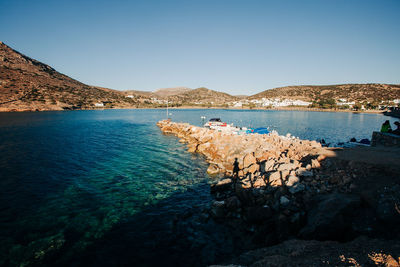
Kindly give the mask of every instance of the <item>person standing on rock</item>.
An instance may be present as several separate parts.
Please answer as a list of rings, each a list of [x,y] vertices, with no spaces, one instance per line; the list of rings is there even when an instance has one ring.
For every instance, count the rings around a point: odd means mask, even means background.
[[[233,164],[233,175],[234,181],[236,184],[236,182],[239,177],[239,165],[238,158],[235,158],[235,160]]]

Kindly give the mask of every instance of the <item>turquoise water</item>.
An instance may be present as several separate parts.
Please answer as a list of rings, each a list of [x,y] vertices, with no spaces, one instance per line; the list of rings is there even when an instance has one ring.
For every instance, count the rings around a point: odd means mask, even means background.
[[[194,255],[205,258],[210,256],[191,254],[188,248],[196,241],[185,236],[173,236],[170,223],[186,213],[200,210],[208,205],[211,199],[208,183],[212,180],[206,173],[207,165],[201,156],[188,153],[184,145],[179,143],[177,137],[162,135],[155,123],[165,117],[165,110],[105,110],[100,111],[47,112],[35,113],[0,113],[0,265],[20,266],[29,265],[52,265],[56,262],[65,265],[111,265],[115,264],[156,265],[176,265],[176,261],[194,264],[189,259]],[[290,133],[304,139],[324,138],[328,142],[348,141],[352,137],[359,139],[370,138],[373,130],[378,130],[383,121],[390,118],[381,115],[367,114],[284,111],[237,111],[209,110],[170,110],[172,120],[202,125],[201,116],[216,117],[239,126],[268,127],[282,134]],[[202,234],[203,244],[223,242],[223,239],[204,230]],[[188,260],[183,262],[182,249],[187,248]],[[193,259],[199,266],[205,261]]]

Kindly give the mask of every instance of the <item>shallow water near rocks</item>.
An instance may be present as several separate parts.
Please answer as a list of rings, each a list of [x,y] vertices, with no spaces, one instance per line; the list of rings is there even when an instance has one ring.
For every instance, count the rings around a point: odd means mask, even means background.
[[[210,202],[209,184],[212,179],[206,175],[207,164],[201,156],[190,154],[176,137],[162,134],[155,123],[166,117],[166,110],[99,110],[91,111],[25,113],[0,113],[0,265],[50,264],[56,262],[61,264],[122,265],[127,264],[144,265],[201,265],[217,261],[235,250],[234,245],[229,243],[225,236],[230,234],[214,225],[209,225],[198,218],[188,224],[179,224],[175,221],[201,212]],[[377,114],[366,114],[290,111],[240,111],[207,109],[203,110],[170,110],[172,120],[202,125],[201,116],[219,117],[224,121],[240,126],[253,127],[267,127],[282,134],[290,133],[303,139],[324,139],[329,143],[348,141],[352,136],[357,139],[370,138],[373,130],[378,130],[385,119],[396,120]]]

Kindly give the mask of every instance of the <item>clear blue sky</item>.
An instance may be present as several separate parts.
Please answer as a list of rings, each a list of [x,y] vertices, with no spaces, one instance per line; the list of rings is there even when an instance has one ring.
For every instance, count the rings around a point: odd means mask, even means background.
[[[182,86],[194,88],[202,86],[232,94],[252,94],[275,87],[290,85],[314,84],[363,83],[373,82],[388,83],[400,83],[400,0],[370,0],[270,1],[201,0],[195,1],[90,1],[0,0],[0,40],[22,53],[50,65],[59,71],[84,83],[122,90],[132,89],[149,91],[159,88]]]

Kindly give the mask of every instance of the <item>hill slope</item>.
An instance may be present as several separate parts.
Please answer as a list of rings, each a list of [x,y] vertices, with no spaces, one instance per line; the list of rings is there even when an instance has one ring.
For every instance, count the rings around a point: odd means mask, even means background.
[[[235,97],[226,93],[216,91],[206,88],[203,87],[195,89],[180,94],[168,97],[173,101],[183,104],[187,104],[202,103],[202,104],[213,103],[213,105],[222,105],[228,102],[235,101],[239,98]]]
[[[341,85],[311,86],[307,85],[303,86],[289,86],[267,90],[249,97],[250,99],[269,98],[285,98],[298,99],[307,101],[311,101],[321,99],[336,99],[344,98],[351,101],[367,101],[371,102],[376,101],[383,101],[396,99],[400,99],[400,85],[380,84],[343,84]]]
[[[108,89],[86,85],[67,76],[58,72],[51,67],[38,61],[28,57],[12,49],[0,41],[0,111],[23,110],[56,110],[82,108],[93,108],[95,103],[102,102],[106,102],[116,107],[130,107],[136,104],[135,100],[126,97],[120,92]]]
[[[163,98],[169,97],[174,95],[178,95],[186,93],[192,90],[192,89],[185,87],[176,87],[174,88],[162,88],[155,91],[153,93],[156,97]]]

